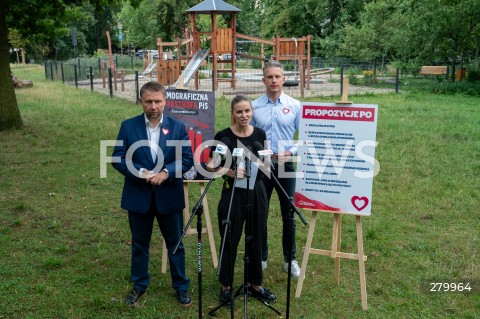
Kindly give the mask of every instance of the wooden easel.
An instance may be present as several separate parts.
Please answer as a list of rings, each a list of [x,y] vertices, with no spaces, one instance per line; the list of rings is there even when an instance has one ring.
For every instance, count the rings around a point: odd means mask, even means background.
[[[362,308],[364,310],[368,310],[366,286],[365,265],[367,258],[364,254],[362,228],[361,220],[359,215],[355,215],[356,221],[357,243],[357,254],[347,253],[340,251],[341,245],[341,226],[343,213],[353,215],[348,212],[333,212],[333,224],[331,249],[327,250],[311,248],[318,211],[332,213],[331,211],[316,210],[312,210],[312,214],[306,243],[303,256],[300,275],[298,281],[295,295],[296,299],[300,297],[302,289],[309,257],[310,254],[329,256],[335,260],[335,283],[338,285],[340,281],[340,258],[358,260],[359,264],[360,285]],[[336,104],[353,104],[348,99],[348,77],[343,77],[343,89],[341,101],[335,101]]]
[[[207,196],[205,195],[202,201],[203,207],[203,211],[205,218],[206,228],[202,228],[202,234],[204,233],[208,234],[212,257],[213,265],[216,269],[218,265],[218,260],[217,255],[212,227],[209,211],[208,205]],[[190,219],[189,200],[188,183],[195,183],[199,185],[200,193],[201,195],[205,191],[206,181],[190,180],[184,180],[183,183],[185,198],[184,223]],[[165,241],[163,238],[162,255],[162,267],[161,269],[162,273],[166,273],[167,267],[167,263],[168,255]],[[187,230],[186,235],[193,234],[197,234],[197,229],[192,227]]]
[[[362,226],[360,216],[356,215],[356,223],[357,241],[358,253],[354,254],[342,252],[340,251],[341,245],[341,233],[342,213],[333,212],[333,220],[332,241],[330,250],[326,250],[311,248],[314,233],[318,210],[312,210],[312,215],[310,221],[308,234],[303,256],[300,275],[297,285],[295,297],[299,299],[302,289],[309,257],[310,254],[314,254],[328,256],[335,259],[335,283],[338,285],[340,281],[340,258],[359,260],[359,268],[362,310],[368,310],[367,299],[365,269],[365,262],[368,258],[364,254],[363,245]]]

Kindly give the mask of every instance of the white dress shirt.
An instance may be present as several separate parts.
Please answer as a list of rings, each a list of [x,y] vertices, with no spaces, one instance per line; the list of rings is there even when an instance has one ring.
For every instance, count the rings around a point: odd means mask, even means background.
[[[258,98],[252,102],[254,113],[251,122],[252,125],[261,128],[265,131],[269,143],[269,147],[275,154],[282,153],[289,150],[294,156],[298,154],[298,149],[294,142],[294,138],[295,132],[299,130],[300,112],[300,102],[282,92],[279,98],[275,101],[270,100],[266,94]]]
[[[153,161],[155,162],[157,158],[157,154],[159,145],[158,146],[160,135],[160,131],[163,120],[163,113],[158,124],[154,127],[152,125],[147,118],[145,114],[144,114],[147,132],[147,136],[148,136],[151,153]]]

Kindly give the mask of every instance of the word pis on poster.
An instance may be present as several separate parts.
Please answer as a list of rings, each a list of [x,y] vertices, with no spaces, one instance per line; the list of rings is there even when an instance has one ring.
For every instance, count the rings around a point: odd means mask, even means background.
[[[378,105],[370,105],[354,104],[346,106],[329,103],[310,103],[304,102],[302,106],[299,134],[299,150],[298,155],[301,159],[297,166],[297,172],[301,174],[301,178],[296,179],[295,203],[298,207],[313,210],[328,211],[367,216],[371,215],[373,178],[378,167],[375,163],[376,131],[378,112]]]
[[[185,124],[194,156],[194,162],[198,165],[202,165],[208,161],[209,153],[209,146],[203,143],[206,141],[213,140],[215,132],[215,92],[199,91],[167,90],[166,103],[164,113],[168,116],[178,120]],[[205,179],[197,171],[194,166],[190,171],[184,174],[184,178],[192,180],[199,179]]]

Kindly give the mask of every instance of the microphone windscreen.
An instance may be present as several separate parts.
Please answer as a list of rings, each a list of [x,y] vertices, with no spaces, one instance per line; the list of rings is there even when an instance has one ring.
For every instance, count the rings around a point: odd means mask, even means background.
[[[218,144],[215,149],[214,153],[216,153],[220,155],[222,155],[223,158],[226,155],[227,151],[227,147],[222,144]]]
[[[233,157],[242,158],[243,160],[244,154],[244,149],[242,148],[234,148],[233,153],[232,151],[232,155]]]
[[[225,157],[230,140],[228,137],[223,137],[220,141],[220,143],[217,143],[216,147],[214,150],[215,153],[222,155],[222,157]]]
[[[255,143],[254,141],[254,145],[253,143],[255,150],[256,148],[257,152],[263,150],[264,148],[262,144],[260,142],[256,141]]]

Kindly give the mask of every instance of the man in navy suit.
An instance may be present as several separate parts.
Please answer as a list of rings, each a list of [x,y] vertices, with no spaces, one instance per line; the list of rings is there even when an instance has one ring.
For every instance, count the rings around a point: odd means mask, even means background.
[[[183,229],[183,222],[184,196],[182,174],[190,169],[193,164],[193,158],[187,133],[184,124],[171,118],[164,116],[163,112],[166,101],[165,88],[158,82],[148,82],[140,89],[140,100],[144,113],[124,121],[121,126],[113,153],[113,167],[125,176],[121,203],[121,207],[128,211],[129,222],[132,238],[131,272],[130,279],[133,283],[133,289],[126,299],[126,303],[131,306],[136,306],[139,300],[143,297],[150,282],[150,276],[148,272],[149,248],[154,221],[156,217],[162,235],[166,242],[170,266],[172,286],[176,291],[181,306],[190,306],[191,298],[188,292],[189,281],[185,273],[185,250],[182,242],[177,250],[176,254],[172,254],[173,250],[181,237]]]

